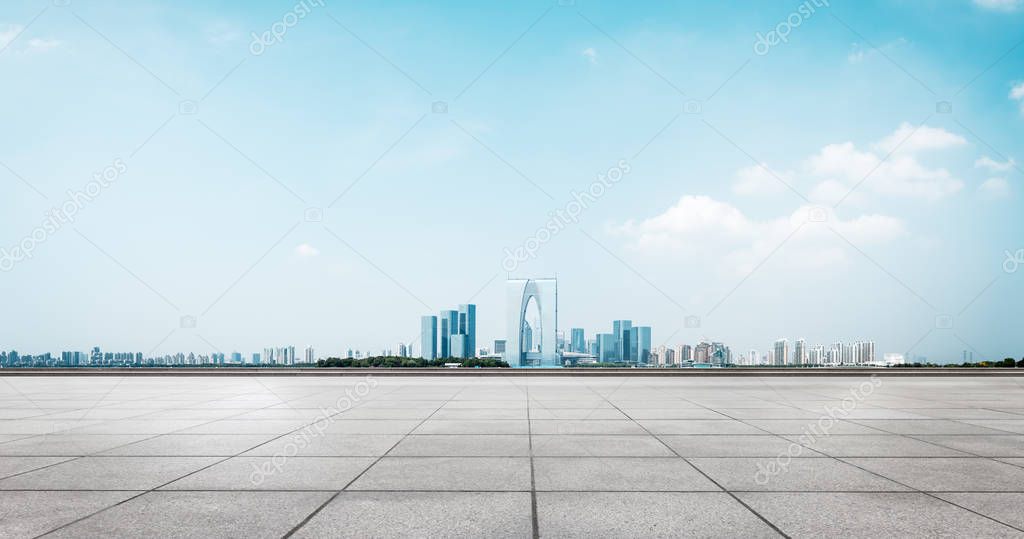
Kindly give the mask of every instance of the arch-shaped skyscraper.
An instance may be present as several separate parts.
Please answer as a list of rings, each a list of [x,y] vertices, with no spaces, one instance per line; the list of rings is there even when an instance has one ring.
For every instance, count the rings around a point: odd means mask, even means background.
[[[507,337],[505,357],[511,367],[556,367],[561,365],[557,349],[557,281],[553,277],[543,279],[511,279],[506,282],[507,304]],[[532,341],[540,344],[540,350],[536,352],[528,350],[525,346],[524,332],[527,325],[526,314],[531,301],[535,303],[539,312],[539,327],[531,327]]]

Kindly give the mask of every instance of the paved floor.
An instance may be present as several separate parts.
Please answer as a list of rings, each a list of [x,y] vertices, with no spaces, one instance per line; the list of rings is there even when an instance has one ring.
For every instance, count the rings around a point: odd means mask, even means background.
[[[654,377],[572,378],[132,377],[0,377],[0,536],[356,537],[703,536],[901,536],[1024,537],[1024,379],[1004,377],[968,378],[660,378]]]

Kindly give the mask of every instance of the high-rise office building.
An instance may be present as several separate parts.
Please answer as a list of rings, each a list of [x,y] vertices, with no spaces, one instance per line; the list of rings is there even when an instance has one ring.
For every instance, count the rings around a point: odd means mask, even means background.
[[[617,343],[614,335],[609,333],[600,333],[596,335],[597,347],[597,354],[599,362],[612,362],[616,361],[616,351]]]
[[[570,352],[582,353],[586,353],[586,348],[585,333],[583,328],[571,328],[570,335]]]
[[[476,304],[461,304],[459,307],[459,333],[466,335],[466,355],[462,357],[471,357],[475,356],[476,348]]]
[[[661,348],[660,355],[661,359],[660,364],[667,366],[676,365],[676,350],[670,347],[662,346]]]
[[[506,348],[506,339],[496,339],[494,341],[494,345],[493,354],[499,354],[504,355]]]
[[[630,339],[629,332],[632,326],[632,320],[615,320],[613,323],[613,334],[616,340],[616,348],[615,350],[616,360],[625,362],[632,360],[629,356],[630,344]]]
[[[449,346],[450,336],[449,319],[444,314],[443,310],[440,319],[439,349],[440,357],[445,358],[450,357],[450,344]]]
[[[710,363],[711,347],[710,343],[704,342],[700,342],[694,347],[693,354],[693,363]]]
[[[458,358],[462,359],[470,357],[471,352],[468,348],[468,336],[463,334],[451,335],[450,344],[450,358]]]
[[[648,364],[651,362],[652,344],[652,331],[650,326],[640,326],[632,329],[636,337],[636,344],[635,353],[636,361],[640,364]]]
[[[808,363],[808,353],[806,340],[802,338],[795,340],[793,351],[793,365],[804,365]]]
[[[437,348],[438,322],[437,316],[426,315],[421,317],[421,357],[428,360],[437,359],[438,347]]]
[[[760,362],[760,358],[756,349],[750,349],[748,359],[747,365],[756,365]]]
[[[774,364],[778,366],[787,364],[789,357],[789,346],[788,339],[783,338],[775,341],[774,346]]]
[[[304,350],[304,355],[305,363],[315,363],[316,360],[314,348],[311,346],[307,346]]]

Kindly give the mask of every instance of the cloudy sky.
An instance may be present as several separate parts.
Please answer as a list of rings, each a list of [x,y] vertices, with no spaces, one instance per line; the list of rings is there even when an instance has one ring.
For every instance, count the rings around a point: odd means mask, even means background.
[[[872,338],[882,352],[907,352],[943,362],[972,349],[976,358],[1024,355],[1020,318],[1024,276],[1007,257],[1024,248],[1024,4],[1019,0],[876,1],[692,3],[561,1],[411,3],[116,2],[6,1],[0,9],[0,230],[1,348],[30,352],[91,348],[149,352],[258,350],[265,346],[313,344],[324,355],[418,340],[418,317],[470,301],[478,303],[479,344],[504,336],[504,278],[558,275],[560,326],[608,332],[615,317],[653,326],[654,344],[722,340],[739,353],[784,337],[817,343]]]

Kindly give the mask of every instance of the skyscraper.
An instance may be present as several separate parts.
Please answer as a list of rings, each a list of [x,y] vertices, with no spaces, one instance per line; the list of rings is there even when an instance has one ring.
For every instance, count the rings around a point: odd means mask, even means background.
[[[597,347],[597,354],[599,362],[612,362],[616,361],[616,340],[614,335],[609,333],[601,333],[596,335]]]
[[[421,357],[430,360],[437,359],[437,350],[438,319],[436,316],[426,315],[421,317]]]
[[[626,362],[632,359],[629,357],[630,343],[629,331],[632,326],[631,320],[615,320],[613,323],[613,334],[615,338],[615,348],[616,360]]]
[[[506,348],[506,340],[502,339],[495,339],[494,342],[493,354],[499,354],[504,355]]]
[[[459,307],[459,333],[466,335],[466,355],[462,357],[475,357],[476,353],[476,304],[461,304]]]
[[[789,346],[788,339],[783,338],[774,342],[774,365],[786,365],[789,358]]]
[[[585,333],[583,328],[571,328],[570,335],[570,352],[582,353],[586,353],[586,348]]]
[[[462,359],[470,357],[471,352],[468,348],[468,336],[463,334],[451,335],[450,344],[450,358],[458,358]]]
[[[440,328],[439,341],[440,357],[443,358],[450,357],[450,349],[449,345],[450,337],[449,320],[444,314],[443,310],[440,319]]]
[[[793,364],[798,365],[804,365],[808,363],[808,353],[806,340],[802,338],[796,340],[794,344],[793,355]]]
[[[640,326],[634,329],[637,340],[636,347],[636,361],[640,364],[649,364],[651,360],[652,346],[652,338],[651,327],[647,326]]]

